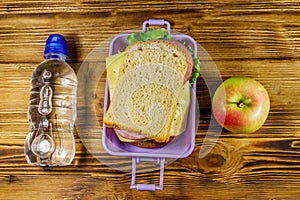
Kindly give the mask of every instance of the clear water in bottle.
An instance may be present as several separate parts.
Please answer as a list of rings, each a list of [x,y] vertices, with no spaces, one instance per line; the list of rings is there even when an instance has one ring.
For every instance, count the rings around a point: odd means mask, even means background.
[[[45,60],[33,72],[31,81],[30,100],[28,112],[29,126],[29,132],[25,141],[25,155],[28,163],[43,166],[60,166],[69,165],[73,160],[75,153],[75,142],[73,132],[74,123],[76,118],[76,101],[77,79],[76,75],[72,68],[66,63],[67,55],[66,41],[62,35],[54,34],[49,36],[46,42],[46,46],[44,54]]]

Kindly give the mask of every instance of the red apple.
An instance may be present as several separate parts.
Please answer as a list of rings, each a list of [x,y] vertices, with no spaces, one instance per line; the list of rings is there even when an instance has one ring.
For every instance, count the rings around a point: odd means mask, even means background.
[[[251,78],[245,77],[232,77],[223,82],[217,89],[214,95],[212,103],[212,108],[214,116],[217,122],[221,125],[226,129],[233,133],[252,133],[258,130],[264,123],[267,118],[269,112],[270,106],[270,102],[268,94],[265,88],[257,81]]]

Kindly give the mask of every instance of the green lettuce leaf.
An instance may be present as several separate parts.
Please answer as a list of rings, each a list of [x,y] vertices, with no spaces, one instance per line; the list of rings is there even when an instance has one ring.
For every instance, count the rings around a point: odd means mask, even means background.
[[[170,40],[172,39],[170,34],[168,34],[166,29],[163,28],[157,29],[146,28],[148,29],[143,33],[134,33],[130,34],[127,38],[128,45],[130,45],[135,42],[140,41],[145,42],[151,40]]]

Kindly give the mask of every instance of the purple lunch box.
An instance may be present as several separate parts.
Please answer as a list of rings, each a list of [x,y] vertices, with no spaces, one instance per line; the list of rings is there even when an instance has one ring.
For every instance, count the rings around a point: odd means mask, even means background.
[[[152,191],[157,190],[162,190],[163,186],[163,182],[165,158],[172,158],[174,159],[187,157],[192,153],[195,144],[196,124],[196,85],[194,84],[192,88],[190,105],[186,130],[169,143],[162,147],[158,148],[145,148],[137,147],[128,143],[120,141],[112,128],[108,128],[103,123],[103,134],[102,141],[104,149],[111,155],[132,157],[132,172],[131,189],[144,190],[148,190]],[[136,184],[135,178],[136,174],[136,164],[140,162],[157,162],[160,166],[160,181],[159,186],[152,184]],[[167,30],[171,35],[173,39],[183,41],[194,50],[194,55],[197,55],[197,45],[193,38],[187,35],[181,34],[174,34],[170,33],[170,23],[162,19],[149,19],[143,23],[142,32],[145,32],[147,26],[166,26]],[[126,39],[130,33],[118,34],[113,38],[110,44],[109,56],[113,55],[125,49],[128,44],[127,43]],[[106,112],[110,103],[108,83],[106,78],[104,105],[104,115]]]

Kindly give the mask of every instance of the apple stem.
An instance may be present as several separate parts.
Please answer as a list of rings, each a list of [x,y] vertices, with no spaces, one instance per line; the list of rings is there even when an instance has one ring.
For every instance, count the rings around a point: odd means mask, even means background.
[[[238,101],[237,106],[240,108],[244,107],[244,103],[243,102],[239,102]]]

